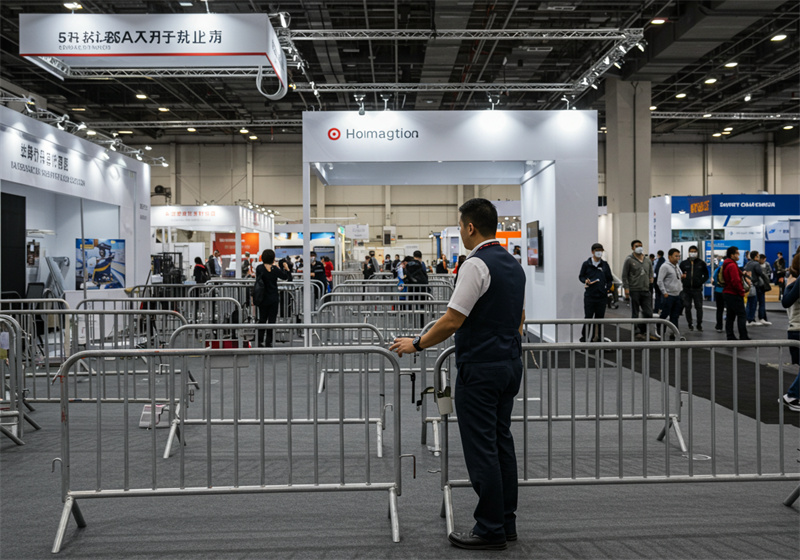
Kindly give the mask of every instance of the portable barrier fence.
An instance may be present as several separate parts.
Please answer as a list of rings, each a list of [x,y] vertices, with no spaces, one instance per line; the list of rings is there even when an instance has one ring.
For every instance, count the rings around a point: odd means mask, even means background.
[[[526,320],[524,324],[527,336],[542,342],[565,340],[571,342],[581,341],[585,333],[590,339],[595,334],[599,340],[616,341],[634,340],[638,328],[643,328],[646,334],[655,336],[659,331],[669,333],[680,339],[680,333],[675,325],[666,320],[653,318],[605,319],[576,319]],[[439,345],[424,350],[420,355],[420,372],[423,391],[418,402],[422,415],[422,445],[427,443],[427,425],[431,426],[433,438],[433,445],[427,448],[437,457],[440,452],[439,427],[441,416],[437,414],[428,415],[428,400],[424,396],[434,394],[431,377],[435,371],[434,364],[441,351],[452,346],[452,339],[448,339]],[[681,448],[685,451],[685,445],[680,426],[680,391],[677,389],[674,401],[675,411],[671,413],[672,425]],[[542,351],[537,354],[526,354],[522,357],[525,365],[547,363]],[[638,418],[633,400],[625,418],[633,419]],[[629,384],[633,393],[638,373],[631,371],[629,377]],[[543,377],[539,377],[538,395],[543,393]],[[583,370],[589,367],[588,354],[584,354]],[[555,377],[555,394],[559,394],[559,378]],[[557,416],[560,404],[558,399],[553,404]],[[433,326],[433,322],[425,326],[422,332],[427,332]],[[680,377],[680,362],[675,366],[678,377]],[[632,350],[629,357],[632,362],[635,358],[635,354]],[[533,402],[540,402],[539,397],[533,397]],[[587,376],[587,390],[589,381]]]
[[[398,282],[396,279],[388,280],[371,280],[349,280],[334,287],[332,291],[357,293],[362,292],[391,292],[393,293],[398,291]],[[429,280],[429,284],[419,285],[406,285],[410,290],[413,286],[413,291],[430,293],[436,300],[449,300],[453,291],[453,284],[446,282]]]
[[[243,313],[241,304],[236,299],[228,297],[181,297],[169,298],[140,297],[130,298],[87,299],[80,301],[76,307],[78,309],[118,311],[116,310],[170,310],[178,313],[190,323],[238,323],[242,321]]]
[[[124,290],[130,297],[139,298],[155,297],[156,298],[179,298],[188,297],[189,291],[196,284],[147,284],[143,285],[138,285]]]
[[[322,355],[308,364],[305,400],[306,419],[314,415],[311,411],[314,400],[310,392],[317,391],[316,401],[322,406],[321,421],[331,423],[330,413],[335,409],[330,405],[331,399],[337,396],[329,390],[329,378],[336,378],[342,384],[342,376],[357,376],[358,382],[348,389],[359,404],[359,411],[367,398],[361,376],[366,373],[377,378],[377,395],[371,398],[377,407],[367,420],[376,427],[376,450],[378,458],[383,456],[382,438],[386,423],[386,410],[393,405],[386,403],[385,363],[381,360],[365,360],[363,355],[342,356],[337,360],[335,356]],[[358,346],[374,346],[385,348],[386,344],[377,327],[367,324],[298,324],[296,329],[304,335],[296,339],[303,345],[305,340],[310,340],[312,345],[329,347]],[[200,347],[212,347],[249,348],[251,343],[246,339],[254,330],[256,338],[268,330],[276,330],[281,327],[276,324],[265,324],[253,325],[243,324],[233,326],[232,331],[235,335],[229,340],[217,340],[213,338],[216,326],[212,325],[188,325],[177,330],[170,341],[170,348],[189,348],[199,343]],[[169,409],[170,432],[164,454],[165,459],[169,457],[175,439],[181,437],[178,429],[179,419],[183,414],[185,423],[189,425],[208,422],[215,424],[226,424],[223,410],[211,418],[189,418],[183,408]],[[234,362],[216,359],[208,366],[219,375],[225,375],[224,370],[235,368]],[[199,393],[209,389],[196,380],[189,369],[189,382]],[[273,395],[277,379],[274,369],[276,365],[273,360]],[[350,419],[346,423],[361,423],[363,419]],[[220,384],[219,388],[224,398],[224,387]],[[200,414],[207,414],[208,410],[202,410]],[[217,384],[216,376],[211,382]]]
[[[60,397],[57,389],[51,385],[50,376],[71,355],[81,350],[101,350],[147,348],[161,348],[169,339],[170,333],[188,322],[178,312],[163,310],[135,310],[37,309],[33,310],[10,310],[5,313],[20,324],[22,331],[22,363],[24,378],[23,391],[25,402],[59,402]],[[115,375],[102,362],[99,370],[85,368],[68,380],[72,399],[92,401],[99,396],[94,390],[95,384],[88,382],[97,378],[103,380],[101,398],[114,389],[106,382]]]
[[[333,270],[332,273],[332,287],[334,288],[344,282],[348,280],[357,280],[360,278],[364,278],[360,270],[339,270],[341,271]]]
[[[24,385],[22,361],[22,329],[18,322],[6,315],[0,315],[0,377],[2,381],[2,394],[0,394],[0,432],[18,445],[23,445],[25,421],[37,430],[41,428],[27,413],[25,409],[34,410],[25,402],[23,390]]]
[[[417,300],[433,301],[435,299],[432,294],[424,292],[404,292],[396,291],[368,292],[331,292],[324,295],[320,301],[320,305],[330,301],[356,301],[360,300],[381,301],[392,301],[398,304],[410,301],[409,297],[413,297]]]
[[[642,483],[800,480],[800,468],[787,472],[786,459],[797,448],[798,428],[785,425],[784,409],[779,400],[788,387],[783,375],[789,347],[800,347],[800,341],[665,342],[557,343],[522,344],[525,355],[540,355],[546,359],[525,365],[521,389],[515,402],[512,426],[519,458],[522,447],[519,486]],[[450,463],[449,425],[457,419],[450,413],[442,416],[441,480],[443,492],[443,510],[448,534],[454,530],[452,488],[471,487],[460,464],[455,469]],[[682,424],[687,435],[685,452],[670,439],[675,390],[683,389],[686,403]],[[443,351],[436,363],[435,390],[450,395],[448,382],[454,348]],[[628,368],[646,372],[635,386],[627,387],[624,378]],[[685,375],[683,379],[673,368],[685,359]],[[539,395],[538,410],[530,411],[531,395]],[[633,364],[624,362],[627,354],[634,351],[637,361]],[[778,364],[777,370],[766,367],[766,361]],[[628,399],[636,413],[626,413]],[[663,444],[652,443],[658,436],[663,436]],[[556,404],[561,400],[563,409],[557,413]],[[562,382],[557,392],[557,378]],[[545,392],[535,391],[541,385]]]
[[[414,300],[410,299],[404,302],[369,300],[330,301],[322,304],[316,314],[314,322],[323,323],[340,323],[355,322],[372,324],[379,328],[385,340],[390,341],[399,336],[415,336],[424,325],[439,318],[446,310],[448,301],[436,300]],[[409,295],[415,298],[415,293]]]
[[[56,376],[60,390],[62,429],[61,437],[62,513],[52,551],[59,552],[71,514],[80,528],[87,526],[78,504],[85,499],[225,494],[328,492],[344,500],[343,492],[374,491],[387,492],[392,540],[399,542],[400,533],[396,498],[402,493],[400,373],[394,354],[372,345],[328,348],[197,350],[192,349],[87,351],[70,356]],[[157,411],[164,384],[157,383],[157,360],[166,360],[171,363],[173,393],[185,411],[192,397],[187,371],[191,362],[196,362],[203,389],[197,409],[204,411],[193,446],[178,445],[177,461],[159,461],[159,451],[168,434],[159,428],[157,414],[150,414],[135,424],[140,408],[131,408],[134,381],[129,368],[118,371],[122,399],[115,403],[99,398],[93,407],[74,407],[66,382],[83,362],[95,369],[108,359],[123,365],[137,360],[147,363],[147,394],[151,411]],[[311,414],[297,413],[307,395],[305,370],[323,356],[342,362],[346,357],[361,356],[365,362],[382,360],[393,381],[391,453],[387,461],[372,460],[369,413],[378,401],[378,380],[365,369],[359,377],[365,388],[361,403],[350,388],[356,379],[345,377],[329,381],[335,396],[327,412],[313,390]],[[215,376],[213,361],[222,360],[235,366]],[[212,422],[212,410],[218,410],[227,423]],[[189,417],[179,420],[181,434]]]

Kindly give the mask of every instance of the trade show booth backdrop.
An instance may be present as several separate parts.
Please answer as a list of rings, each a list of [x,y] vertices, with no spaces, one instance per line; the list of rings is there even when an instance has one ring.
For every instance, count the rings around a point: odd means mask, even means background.
[[[443,112],[419,111],[357,113],[353,112],[306,112],[303,118],[303,177],[304,259],[308,258],[310,239],[311,173],[315,173],[324,185],[440,185],[467,184],[520,185],[522,224],[539,220],[540,241],[546,264],[542,266],[526,266],[526,313],[529,318],[562,318],[583,316],[583,289],[577,279],[576,248],[586,248],[587,254],[597,235],[597,116],[595,111],[483,111]],[[310,301],[306,301],[305,314],[310,315]]]
[[[126,265],[124,276],[115,276],[121,285],[131,286],[146,281],[149,268],[150,204],[150,167],[146,164],[120,154],[7,108],[0,106],[0,152],[4,155],[0,164],[0,192],[24,198],[24,231],[20,241],[23,248],[28,244],[39,243],[40,260],[59,256],[66,272],[63,283],[68,299],[75,301],[84,297],[76,291],[76,240],[83,238],[102,240],[118,240],[125,243],[124,257]],[[24,257],[18,262],[0,259],[0,276],[26,276],[26,262]],[[50,275],[47,267],[41,267],[35,280],[46,281]],[[10,231],[3,224],[3,235],[19,235]]]

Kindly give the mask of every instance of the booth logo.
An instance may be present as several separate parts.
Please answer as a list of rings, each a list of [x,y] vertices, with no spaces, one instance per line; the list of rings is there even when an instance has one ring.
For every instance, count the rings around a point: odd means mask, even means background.
[[[332,140],[336,140],[340,139],[341,135],[340,129],[334,128],[329,129],[329,130],[327,134],[329,139]]]

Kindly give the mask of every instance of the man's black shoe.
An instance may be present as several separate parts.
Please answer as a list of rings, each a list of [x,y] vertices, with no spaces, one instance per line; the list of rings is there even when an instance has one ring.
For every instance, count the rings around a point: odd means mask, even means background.
[[[692,324],[689,324],[688,327],[689,330],[692,331],[694,330],[694,328]]]
[[[509,541],[516,541],[518,540],[518,536],[517,533],[506,533],[506,540]]]
[[[492,542],[476,535],[471,532],[467,534],[457,532],[453,532],[448,535],[449,542],[458,548],[474,550],[505,550],[507,547],[507,541],[496,542]]]
[[[697,331],[702,332],[703,330],[702,325],[698,325],[697,327]]]

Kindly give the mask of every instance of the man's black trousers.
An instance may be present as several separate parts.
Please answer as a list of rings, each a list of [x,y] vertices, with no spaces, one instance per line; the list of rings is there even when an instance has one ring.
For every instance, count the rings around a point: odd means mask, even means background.
[[[725,305],[727,312],[725,325],[727,338],[729,340],[735,340],[735,336],[733,328],[734,322],[737,322],[740,339],[748,339],[748,334],[746,324],[746,313],[743,296],[736,295],[732,294],[724,293]]]
[[[276,323],[279,306],[278,299],[277,301],[259,306],[258,321],[259,324],[267,323],[272,324]],[[274,329],[261,329],[257,331],[257,346],[273,347],[273,337]]]
[[[607,298],[599,299],[589,299],[584,297],[584,317],[587,319],[595,318],[600,319],[604,318],[607,305]],[[602,341],[602,336],[603,330],[601,325],[585,325],[582,330],[582,336],[584,340],[593,341]],[[592,335],[587,337],[587,331]]]
[[[693,326],[692,313],[692,304],[695,308],[697,317],[697,325],[702,328],[703,312],[703,303],[704,299],[703,294],[703,288],[698,289],[686,290],[681,292],[682,303],[685,310],[686,317],[689,327]]]
[[[516,533],[515,512],[517,507],[518,475],[514,443],[510,428],[514,398],[519,390],[523,372],[521,358],[511,360],[483,363],[463,363],[459,365],[454,398],[465,461],[473,488],[478,495],[478,504],[474,512],[475,523],[473,533],[490,541],[505,541],[505,535]]]

